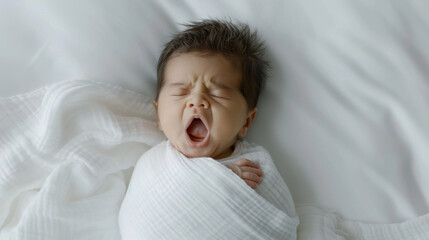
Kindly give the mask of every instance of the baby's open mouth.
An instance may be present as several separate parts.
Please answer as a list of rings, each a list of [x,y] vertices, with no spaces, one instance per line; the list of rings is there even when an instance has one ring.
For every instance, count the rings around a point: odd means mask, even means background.
[[[206,137],[208,132],[207,128],[204,123],[200,118],[194,118],[189,126],[186,131],[192,141],[197,142],[203,142]]]

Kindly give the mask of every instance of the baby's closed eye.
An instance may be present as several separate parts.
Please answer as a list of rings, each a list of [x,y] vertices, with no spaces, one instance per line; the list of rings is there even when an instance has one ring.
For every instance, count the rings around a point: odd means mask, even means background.
[[[226,90],[220,89],[214,89],[216,90],[211,90],[209,93],[211,97],[219,99],[230,100],[229,94],[228,94]]]
[[[188,90],[184,88],[175,88],[177,89],[173,89],[171,92],[171,96],[185,96],[189,94],[189,90]]]

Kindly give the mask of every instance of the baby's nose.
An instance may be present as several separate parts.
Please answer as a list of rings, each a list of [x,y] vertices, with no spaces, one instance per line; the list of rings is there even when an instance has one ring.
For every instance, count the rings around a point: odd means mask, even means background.
[[[194,108],[194,107],[198,108],[202,108],[207,109],[209,107],[209,103],[201,94],[197,94],[193,96],[192,96],[188,102],[188,104],[187,104],[189,108]]]

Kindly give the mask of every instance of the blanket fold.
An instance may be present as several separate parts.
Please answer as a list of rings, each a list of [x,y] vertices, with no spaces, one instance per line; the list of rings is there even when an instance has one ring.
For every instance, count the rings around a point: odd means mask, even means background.
[[[239,156],[259,163],[264,173],[264,180],[258,187],[258,192],[248,187],[244,181],[218,161],[210,158],[187,158],[172,147],[169,142],[165,141],[146,152],[139,161],[135,169],[119,215],[119,223],[123,239],[245,239],[296,239],[296,232],[299,221],[289,191],[277,171],[268,153],[260,147],[250,147],[249,143],[244,142],[247,153]]]
[[[107,84],[84,81],[63,82],[22,95],[0,100],[0,239],[30,239],[34,240],[63,239],[120,239],[117,223],[118,212],[129,180],[129,172],[143,152],[160,142],[165,137],[156,129],[155,114],[149,99],[137,93]]]

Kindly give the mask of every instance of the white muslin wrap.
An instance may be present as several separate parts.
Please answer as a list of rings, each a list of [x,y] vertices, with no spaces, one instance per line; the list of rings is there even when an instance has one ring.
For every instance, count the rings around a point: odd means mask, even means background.
[[[0,99],[0,240],[92,240],[96,239],[111,240],[122,240],[141,239],[287,239],[353,240],[357,239],[376,240],[429,239],[429,214],[400,223],[386,224],[375,224],[346,220],[336,211],[313,205],[300,205],[295,209],[290,193],[269,155],[264,149],[245,142],[238,144],[232,156],[222,161],[205,158],[188,159],[168,145],[162,133],[157,130],[155,112],[151,104],[151,99],[141,94],[108,84],[85,81],[70,81],[55,84],[26,94]],[[264,173],[264,179],[255,191],[224,165],[243,157],[259,163]],[[134,166],[136,167],[127,192],[127,186]]]
[[[158,145],[146,152],[138,162],[131,179],[130,184],[119,215],[119,224],[123,239],[223,239],[296,239],[296,232],[299,221],[296,215],[292,198],[286,185],[274,165],[269,154],[262,147],[254,146],[246,142],[240,143],[232,157],[223,161],[224,164],[243,158],[257,162],[261,167],[264,173],[264,179],[255,192],[238,176],[218,161],[211,158],[188,158],[173,148],[167,140]]]
[[[0,240],[24,239],[35,240],[120,239],[117,219],[120,206],[125,193],[129,178],[129,170],[146,150],[162,141],[164,135],[157,130],[154,111],[149,99],[140,94],[111,85],[84,81],[72,81],[59,83],[26,94],[0,100]]]

